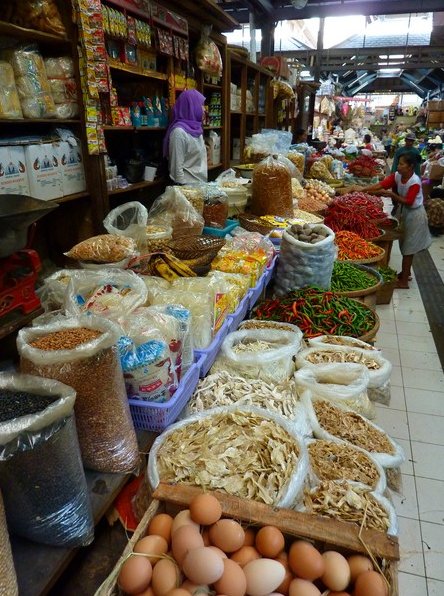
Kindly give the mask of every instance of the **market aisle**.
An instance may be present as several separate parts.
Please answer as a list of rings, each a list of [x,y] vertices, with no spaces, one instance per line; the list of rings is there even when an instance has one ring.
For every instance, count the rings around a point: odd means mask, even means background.
[[[406,461],[402,468],[402,494],[392,494],[399,517],[401,556],[399,580],[399,596],[444,596],[444,375],[416,280],[412,279],[409,290],[396,290],[391,304],[376,307],[381,320],[381,329],[377,337],[376,345],[380,346],[393,365],[391,407],[378,405],[376,422],[401,443],[406,453]],[[444,277],[444,237],[434,239],[430,253],[443,281]],[[390,265],[400,271],[401,257],[398,246],[394,245]]]

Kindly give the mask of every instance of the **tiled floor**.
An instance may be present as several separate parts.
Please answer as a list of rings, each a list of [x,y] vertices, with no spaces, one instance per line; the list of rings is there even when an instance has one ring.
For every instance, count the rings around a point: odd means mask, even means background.
[[[407,462],[401,467],[403,487],[400,494],[393,493],[393,500],[399,517],[401,557],[399,579],[399,596],[444,596],[444,375],[430,330],[418,286],[413,278],[409,290],[396,290],[391,304],[376,307],[382,323],[376,342],[393,364],[391,406],[378,405],[376,422],[394,437],[405,449]],[[444,237],[434,239],[430,253],[441,276],[444,281]],[[398,247],[394,245],[390,265],[400,271],[401,256]]]

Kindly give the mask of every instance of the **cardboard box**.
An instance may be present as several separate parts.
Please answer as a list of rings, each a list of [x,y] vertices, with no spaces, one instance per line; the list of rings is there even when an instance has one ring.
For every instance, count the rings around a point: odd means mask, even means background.
[[[30,189],[28,179],[27,168],[25,160],[25,152],[23,146],[2,146],[0,149],[0,194],[13,194],[30,195]]]
[[[82,149],[80,145],[71,145],[67,140],[59,143],[59,157],[61,166],[63,195],[65,196],[85,191],[86,189],[86,183],[84,171]]]
[[[59,148],[57,144],[47,143],[42,144],[29,145],[24,148],[30,191],[30,196],[43,200],[52,200],[63,196],[62,171],[59,156]]]
[[[444,100],[435,99],[433,100],[429,100],[427,103],[427,108],[430,112],[435,111],[443,111],[444,109]]]
[[[427,122],[433,124],[437,124],[444,123],[444,111],[432,111],[434,112],[429,112],[427,116]]]
[[[429,169],[428,169],[427,173],[430,180],[440,180],[443,178],[444,174],[444,166],[440,165],[439,162],[432,162]]]

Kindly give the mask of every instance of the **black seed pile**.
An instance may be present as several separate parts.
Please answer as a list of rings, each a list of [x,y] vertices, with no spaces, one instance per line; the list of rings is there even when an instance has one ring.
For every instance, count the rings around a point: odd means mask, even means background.
[[[8,421],[22,416],[34,414],[41,411],[58,399],[58,396],[50,395],[39,395],[23,391],[2,389],[0,392],[0,422]]]

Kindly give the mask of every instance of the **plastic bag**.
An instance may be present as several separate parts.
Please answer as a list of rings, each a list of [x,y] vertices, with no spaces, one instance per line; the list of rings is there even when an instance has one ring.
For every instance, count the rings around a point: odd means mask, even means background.
[[[103,225],[109,234],[117,236],[122,236],[131,238],[140,246],[146,235],[146,229],[148,218],[148,212],[144,205],[137,201],[133,201],[120,205],[109,212],[103,221]]]
[[[328,346],[335,345],[340,345],[348,347],[356,347],[364,350],[371,351],[381,352],[381,349],[357,338],[346,336],[325,335],[321,335],[313,338],[308,339],[309,347],[315,347],[318,345]]]
[[[77,83],[74,77],[74,67],[72,59],[67,56],[56,58],[45,58],[45,66],[51,93],[55,104],[56,118],[74,118],[79,112]]]
[[[172,228],[172,236],[173,240],[189,236],[197,236],[201,235],[204,225],[204,219],[196,210],[187,199],[181,191],[179,187],[167,187],[164,193],[155,200],[148,214],[148,223],[154,225],[166,225]]]
[[[13,11],[10,20],[13,23],[26,28],[34,29],[61,36],[66,36],[66,31],[62,22],[60,13],[55,0],[17,0],[13,5]]]
[[[395,442],[384,430],[364,417],[350,409],[336,403],[331,406],[341,413],[352,413],[354,418],[363,427],[360,432],[365,435],[365,428],[370,427],[382,434],[391,448],[391,452],[386,452],[376,451],[370,448],[366,449],[379,464],[385,468],[395,468],[402,464],[405,460],[405,456],[402,447]],[[301,396],[301,401],[304,405],[315,437],[320,439],[331,440],[340,439],[362,448],[365,448],[354,440],[349,440],[338,432],[338,434],[333,434],[325,430],[319,422],[313,406],[314,402],[322,399],[312,395],[310,391],[304,391]],[[362,423],[358,421],[361,419]]]
[[[104,264],[109,263],[120,262],[135,255],[136,251],[136,242],[131,238],[120,235],[108,234],[104,234],[89,238],[77,244],[64,254],[68,257],[77,260]]]
[[[204,26],[198,43],[195,50],[196,64],[198,68],[204,72],[217,77],[222,77],[223,67],[222,58],[219,50],[215,42],[211,40],[209,36],[211,31],[211,27]]]
[[[117,320],[122,314],[126,314],[145,304],[147,299],[147,289],[142,279],[131,271],[122,271],[115,269],[102,269],[97,271],[79,271],[72,275],[65,295],[64,308],[66,313],[75,316],[88,312],[111,319]]]
[[[223,172],[216,178],[215,183],[224,190],[232,188],[237,189],[246,185],[250,184],[251,181],[249,179],[236,176],[236,171],[231,168]]]
[[[203,215],[205,226],[222,229],[225,227],[228,214],[228,198],[226,193],[216,185],[207,185],[204,202],[203,211]]]
[[[297,503],[304,484],[308,463],[307,452],[302,438],[294,429],[291,423],[282,417],[257,408],[232,406],[217,408],[191,416],[172,425],[157,438],[150,449],[147,472],[150,485],[155,490],[161,479],[158,469],[162,448],[174,433],[183,429],[191,428],[195,425],[210,423],[209,431],[205,433],[205,440],[209,442],[204,455],[200,441],[194,458],[190,459],[190,476],[194,479],[181,478],[176,480],[199,485],[204,489],[222,490],[229,494],[265,502],[274,506],[289,508]],[[220,415],[227,418],[227,422],[234,422],[234,426],[239,428],[239,441],[244,437],[254,437],[257,447],[257,451],[270,452],[271,445],[275,445],[275,464],[270,463],[270,474],[281,476],[285,473],[289,477],[280,490],[274,490],[274,495],[267,498],[257,491],[255,496],[250,495],[248,491],[243,489],[245,474],[241,473],[238,478],[229,471],[224,470],[225,466],[220,466],[220,460],[229,445],[221,444],[212,419]],[[281,458],[281,442],[274,437],[266,436],[260,431],[261,421],[274,423],[285,435],[286,444],[293,441],[294,447],[291,452],[294,469],[288,472],[290,464],[288,456]],[[247,427],[242,424],[244,418],[250,415],[256,417],[256,425]],[[260,471],[251,472],[254,478]],[[214,458],[210,460],[210,452]],[[241,417],[236,423],[237,416]]]
[[[380,494],[385,492],[387,485],[387,480],[385,471],[379,462],[375,460],[373,456],[365,450],[341,440],[335,438],[328,441],[317,439],[307,439],[306,445],[309,457],[309,472],[308,476],[310,486],[317,486],[321,481],[328,480],[345,480],[355,482],[359,482],[368,486],[374,491]],[[312,458],[310,451],[310,445],[314,446],[317,444],[322,444],[328,453],[330,445],[340,449],[338,458],[335,453],[323,458],[320,464],[326,466],[333,459],[336,465],[336,470],[328,469],[326,475],[320,476],[313,465]],[[341,467],[341,456],[348,452],[364,455],[370,462],[363,462],[361,459],[361,465],[356,465],[356,469],[357,475],[353,477],[353,470],[350,474],[351,468],[351,464]],[[356,480],[356,478],[362,478],[360,472],[368,473],[367,463],[371,463],[373,469],[377,471],[378,477],[374,479],[374,482],[362,482],[362,480]],[[323,454],[323,450],[320,450],[319,454]],[[337,477],[334,477],[337,472]]]
[[[299,152],[294,150],[292,150],[287,153],[287,157],[295,166],[298,170],[301,176],[303,176],[305,167],[305,154]]]
[[[181,343],[181,377],[194,362],[194,354],[192,328],[192,314],[188,309],[178,304],[168,304],[166,305],[158,305],[150,306],[147,310],[157,316],[158,313],[173,317],[179,324]],[[172,349],[173,353],[175,353],[175,348]]]
[[[330,228],[321,224],[309,224],[311,228],[316,227],[321,229],[328,234],[325,239],[315,244],[299,241],[286,231],[283,233],[275,283],[275,295],[282,296],[293,290],[313,286],[329,289],[334,262],[338,250],[334,242],[335,234]]]
[[[283,217],[291,217],[293,214],[293,207],[291,181],[291,177],[287,168],[273,157],[269,156],[257,165],[254,171],[253,177],[251,210],[254,215],[275,215]]]
[[[295,373],[296,385],[299,391],[309,390],[314,395],[345,406],[370,419],[375,418],[376,412],[368,397],[367,390],[369,379],[369,375],[366,367],[360,364],[346,363],[348,364],[328,364],[302,368]]]
[[[72,548],[89,544],[93,539],[94,525],[86,480],[82,464],[73,411],[76,398],[75,389],[52,379],[42,379],[37,376],[14,374],[0,374],[0,389],[3,414],[0,426],[0,487],[3,495],[9,528],[16,534],[41,543]],[[8,392],[21,395],[20,401],[5,407]]]
[[[43,284],[37,291],[41,304],[46,313],[53,311],[60,311],[64,305],[66,291],[72,275],[80,271],[81,270],[69,269],[62,269],[47,277],[43,280]]]
[[[293,375],[294,369],[293,357],[299,350],[303,332],[297,333],[278,330],[246,329],[229,333],[222,344],[221,351],[212,368],[212,373],[221,370],[226,370],[231,373],[248,378],[258,378],[268,382],[280,383],[287,380]]]
[[[83,463],[86,467],[103,472],[127,473],[135,471],[140,464],[137,441],[127,399],[122,371],[116,347],[117,340],[121,335],[121,329],[113,323],[103,318],[90,315],[84,315],[48,325],[20,330],[17,340],[21,371],[27,373],[58,380],[72,387],[77,393],[75,408],[76,423]],[[83,335],[91,337],[91,332],[95,332],[93,337],[75,345],[75,340]],[[41,347],[47,345],[47,336],[51,336],[52,349]],[[73,347],[65,350],[68,338]]]
[[[11,65],[5,61],[0,61],[0,118],[5,119],[18,119],[23,117],[20,101],[15,82],[14,73]]]
[[[5,514],[3,500],[0,492],[0,594],[4,594],[6,596],[19,596],[17,580],[9,537],[7,524]]]

